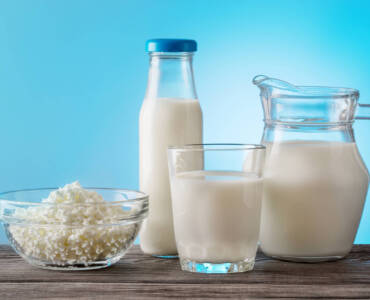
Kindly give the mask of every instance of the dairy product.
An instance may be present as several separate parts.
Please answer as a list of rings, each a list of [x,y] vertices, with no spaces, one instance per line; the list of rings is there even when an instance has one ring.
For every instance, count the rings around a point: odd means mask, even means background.
[[[291,141],[271,144],[267,144],[265,172],[264,195],[262,208],[261,231],[260,239],[262,250],[268,255],[295,259],[311,257],[311,260],[330,257],[337,258],[346,255],[351,249],[360,220],[369,182],[369,176],[356,147],[355,143],[302,141]]]
[[[255,175],[242,172],[214,171],[193,171],[180,173],[171,179],[171,186],[175,231],[177,246],[180,258],[198,262],[206,262],[219,263],[243,261],[247,259],[254,259],[256,251],[260,224],[260,215],[262,192],[262,179]]]
[[[168,171],[167,150],[168,145],[179,145],[197,143],[202,143],[202,113],[198,100],[194,99],[166,98],[149,98],[144,100],[140,115],[140,189],[149,195],[149,216],[144,222],[140,236],[141,248],[145,253],[157,255],[172,255],[177,254],[176,245],[174,237],[171,202]]]
[[[83,189],[77,181],[50,193],[49,197],[43,200],[40,206],[21,208],[17,208],[13,217],[22,221],[21,224],[13,223],[7,225],[10,236],[17,248],[21,248],[23,253],[30,258],[41,260],[61,266],[65,265],[84,264],[113,257],[125,250],[128,243],[132,243],[139,228],[138,224],[118,225],[119,221],[127,217],[131,213],[123,210],[121,206],[109,205],[97,192]]]

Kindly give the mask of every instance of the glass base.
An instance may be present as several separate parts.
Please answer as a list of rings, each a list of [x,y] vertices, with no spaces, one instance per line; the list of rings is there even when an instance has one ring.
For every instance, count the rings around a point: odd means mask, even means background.
[[[265,255],[275,259],[285,261],[293,262],[306,263],[315,263],[333,261],[339,260],[343,258],[345,257],[343,256],[327,256],[317,257],[301,256],[303,257],[295,256],[283,256],[269,255]]]
[[[178,257],[178,255],[151,255],[154,257],[166,259],[177,259]]]
[[[232,273],[236,273],[250,271],[254,268],[255,258],[249,258],[245,260],[236,262],[215,263],[203,262],[198,262],[194,261],[184,258],[180,258],[180,263],[182,271],[186,271],[198,273],[219,274]]]

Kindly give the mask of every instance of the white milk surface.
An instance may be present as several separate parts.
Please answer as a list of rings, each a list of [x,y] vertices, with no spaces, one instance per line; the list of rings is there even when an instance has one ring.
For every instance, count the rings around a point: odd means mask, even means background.
[[[208,171],[191,171],[177,174],[171,182],[171,186],[173,201],[173,211],[177,246],[180,257],[199,262],[209,262],[213,263],[236,262],[250,258],[254,258],[256,252],[260,223],[260,216],[262,193],[262,180],[255,175],[242,172]]]
[[[173,255],[177,254],[176,245],[174,235],[168,171],[167,148],[170,145],[178,145],[198,143],[202,143],[202,114],[200,105],[198,100],[192,99],[159,98],[157,99],[145,99],[140,114],[139,130],[140,140],[140,190],[149,194],[149,217],[144,221],[140,237],[141,247],[145,253],[156,255]]]
[[[311,142],[293,141],[271,144],[267,144],[266,161],[264,176],[264,196],[262,210],[260,242],[263,252],[269,255],[300,257],[315,257],[344,256],[350,251],[355,237],[360,220],[368,187],[369,176],[360,156],[355,143],[331,142]]]

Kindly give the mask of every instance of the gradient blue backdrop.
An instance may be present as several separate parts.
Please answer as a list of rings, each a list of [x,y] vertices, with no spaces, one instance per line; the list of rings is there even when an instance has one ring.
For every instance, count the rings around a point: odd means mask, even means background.
[[[62,0],[58,1],[38,0],[0,0],[0,191],[38,187],[59,186],[77,179],[85,186],[97,186],[138,188],[138,115],[146,87],[148,59],[143,47],[146,39],[161,37],[193,38],[198,41],[199,49],[194,62],[197,89],[204,114],[205,140],[215,142],[259,142],[263,130],[262,111],[257,90],[250,82],[255,74],[266,74],[300,84],[317,84],[354,87],[360,89],[362,102],[370,102],[370,1],[297,1],[217,1],[213,0],[99,1]],[[355,125],[357,143],[366,163],[370,167],[370,121],[358,121]],[[370,202],[368,197],[356,243],[370,243]],[[6,242],[2,232],[0,242]]]

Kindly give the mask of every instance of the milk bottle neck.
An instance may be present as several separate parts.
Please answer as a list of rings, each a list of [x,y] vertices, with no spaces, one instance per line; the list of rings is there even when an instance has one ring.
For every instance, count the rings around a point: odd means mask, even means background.
[[[148,81],[146,93],[146,98],[174,98],[197,99],[197,97],[194,80],[192,64],[193,53],[189,52],[174,53],[166,52],[153,52],[149,54],[150,56],[150,63]]]

